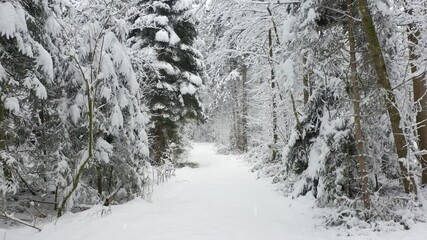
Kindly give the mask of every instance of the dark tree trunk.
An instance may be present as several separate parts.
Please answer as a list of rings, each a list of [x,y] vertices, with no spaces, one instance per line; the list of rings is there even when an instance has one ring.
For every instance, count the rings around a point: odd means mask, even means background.
[[[277,145],[278,141],[278,125],[277,108],[276,79],[274,68],[273,59],[274,55],[273,54],[273,42],[272,29],[270,29],[268,33],[269,54],[270,60],[271,72],[270,81],[270,85],[272,93],[272,120],[273,130],[272,128],[273,134],[272,154],[271,161],[273,162],[277,161],[278,149]]]
[[[352,10],[353,0],[347,0],[349,13],[348,22],[348,35],[350,51],[350,72],[353,96],[353,105],[355,128],[355,137],[358,154],[358,158],[359,168],[361,179],[361,186],[363,203],[365,208],[368,209],[370,208],[370,200],[368,186],[368,177],[366,169],[366,161],[364,155],[364,149],[362,133],[361,116],[361,109],[360,105],[361,99],[359,85],[357,78],[356,47],[355,43],[354,30],[353,15]]]
[[[4,127],[4,122],[6,118],[6,112],[5,108],[4,103],[2,100],[2,96],[0,94],[0,150],[6,150],[7,143],[6,145],[7,140],[6,131]],[[5,178],[7,186],[13,183],[13,179],[11,167],[6,163],[6,159],[2,159],[0,156],[0,161],[2,162],[3,174]]]
[[[240,68],[239,91],[240,92],[239,97],[239,103],[240,101],[239,107],[238,122],[238,126],[239,130],[237,138],[237,147],[240,152],[246,152],[247,150],[247,119],[248,115],[247,90],[246,81],[247,83],[247,66],[243,63]]]
[[[410,23],[407,28],[409,44],[409,53],[410,71],[413,76],[412,78],[413,88],[413,95],[414,101],[418,106],[416,117],[417,130],[418,138],[418,145],[420,150],[427,151],[427,109],[426,80],[426,72],[424,71],[419,72],[420,68],[417,62],[420,57],[416,52],[416,48],[418,47],[418,39],[421,34],[415,23]],[[426,186],[427,182],[427,153],[423,153],[419,159],[421,163],[422,169],[422,173],[421,184]],[[407,7],[406,12],[411,16],[413,16],[413,9]]]
[[[378,85],[382,87],[386,92],[385,100],[393,135],[396,151],[398,158],[397,160],[400,168],[400,171],[405,193],[416,192],[416,186],[413,177],[405,165],[400,159],[407,159],[407,143],[401,127],[400,126],[401,117],[399,111],[396,107],[396,102],[387,71],[382,51],[377,34],[367,2],[367,0],[358,0],[358,7],[362,20],[362,25],[368,45],[371,62],[376,72]]]
[[[163,122],[162,113],[160,112],[157,114],[160,116],[155,117],[154,121],[155,121],[154,135],[153,146],[152,151],[153,149],[153,159],[152,164],[158,166],[162,165],[163,163],[163,155],[166,150],[166,142],[164,129]]]

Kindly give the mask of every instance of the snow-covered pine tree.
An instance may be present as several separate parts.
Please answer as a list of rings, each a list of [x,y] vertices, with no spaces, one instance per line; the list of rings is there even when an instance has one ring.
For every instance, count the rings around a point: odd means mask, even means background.
[[[193,0],[139,0],[131,11],[131,29],[129,44],[136,55],[147,55],[144,60],[134,58],[135,65],[140,64],[139,60],[144,62],[142,69],[137,70],[146,72],[143,78],[144,83],[148,84],[147,97],[152,123],[150,134],[152,138],[150,146],[152,150],[151,161],[154,165],[162,165],[172,155],[179,155],[183,150],[181,129],[184,123],[189,120],[201,120],[205,118],[202,105],[198,95],[200,90],[203,86],[203,66],[201,54],[193,47],[197,37],[196,24],[192,18]]]
[[[49,132],[42,131],[41,126],[47,122],[48,116],[46,109],[46,102],[48,98],[48,90],[54,82],[54,75],[53,64],[48,44],[52,39],[46,27],[49,18],[52,14],[50,7],[56,5],[57,1],[52,1],[49,6],[47,2],[41,3],[37,1],[2,1],[0,5],[0,116],[0,158],[2,162],[1,187],[4,195],[9,189],[16,193],[20,186],[23,186],[22,190],[36,194],[36,191],[44,191],[51,180],[49,170],[41,171],[38,167],[42,161],[47,167],[46,158],[40,160],[38,156],[47,155],[46,146]],[[32,174],[40,174],[37,178]]]
[[[68,185],[63,191],[63,197],[58,213],[59,217],[64,210],[71,208],[75,203],[87,203],[92,204],[102,201],[106,204],[110,204],[119,188],[123,188],[127,194],[127,200],[136,195],[143,195],[147,181],[150,177],[150,166],[147,161],[148,153],[148,141],[145,129],[148,119],[145,113],[145,107],[142,101],[141,83],[137,79],[130,60],[128,51],[124,44],[128,31],[127,23],[124,19],[124,3],[111,2],[106,5],[104,1],[92,0],[76,2],[72,7],[77,14],[69,13],[66,20],[70,31],[68,35],[73,39],[67,47],[67,57],[72,63],[68,70],[70,71],[67,86],[67,94],[61,109],[64,125],[70,138],[71,144],[66,145],[68,163],[74,170],[74,177],[68,181]]]

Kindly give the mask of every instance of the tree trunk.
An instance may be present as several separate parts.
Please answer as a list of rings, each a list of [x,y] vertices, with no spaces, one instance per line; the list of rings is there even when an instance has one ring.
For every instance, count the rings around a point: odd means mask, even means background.
[[[413,91],[413,95],[414,101],[418,106],[417,110],[416,119],[418,139],[418,143],[419,149],[423,151],[427,151],[427,110],[426,80],[426,73],[424,70],[420,71],[417,61],[421,57],[416,53],[416,49],[418,45],[418,39],[420,36],[420,31],[417,27],[415,23],[410,23],[407,28],[409,44],[409,53],[410,71],[412,75]],[[420,160],[422,168],[422,173],[421,184],[426,186],[427,182],[427,152],[426,153],[422,153],[419,160]],[[413,16],[413,9],[409,8],[404,10],[411,16]],[[409,6],[406,2],[406,6],[409,7]]]
[[[239,132],[239,115],[238,111],[239,107],[239,102],[237,98],[235,102],[234,100],[231,104],[232,106],[232,121],[233,125],[232,132],[232,137],[231,141],[232,145],[232,150],[234,151],[238,150]],[[233,81],[232,86],[232,96],[238,96],[238,89],[237,82],[235,81]],[[232,68],[234,71],[235,64],[231,65],[233,66]]]
[[[238,131],[237,147],[240,152],[246,152],[247,150],[247,122],[248,110],[246,82],[247,82],[247,66],[243,63],[240,68],[239,91],[240,89],[239,99],[238,99],[240,103],[239,110],[238,119],[239,117],[238,123],[239,133]]]
[[[108,194],[112,194],[111,193],[113,182],[113,172],[114,168],[112,165],[109,169],[108,176]]]
[[[54,206],[54,210],[56,211],[58,207],[58,192],[59,188],[57,184],[55,190],[54,202],[55,202]]]
[[[153,150],[153,160],[152,164],[158,166],[162,165],[163,159],[163,154],[166,150],[165,147],[166,147],[164,130],[162,113],[160,112],[157,114],[160,116],[155,117],[154,121],[155,121],[154,137]]]
[[[97,188],[99,196],[102,197],[103,187],[103,173],[102,166],[99,166],[95,169],[97,169]]]
[[[271,71],[270,85],[272,93],[272,110],[273,140],[272,153],[272,157],[271,161],[274,162],[277,160],[278,148],[277,150],[278,136],[278,128],[277,107],[277,103],[276,84],[276,80],[273,61],[273,42],[272,29],[270,29],[268,33],[269,52]]]
[[[89,84],[87,84],[87,96],[89,112],[88,116],[89,118],[89,134],[88,151],[88,155],[86,159],[79,165],[77,167],[77,173],[74,179],[73,180],[73,184],[69,187],[71,187],[71,189],[67,191],[65,196],[60,205],[57,212],[57,218],[61,217],[66,206],[68,200],[72,195],[77,188],[80,180],[80,178],[83,173],[83,171],[88,162],[93,159],[93,137],[94,131],[93,127],[94,119],[94,101],[92,97],[91,96],[91,90],[89,86]]]
[[[4,122],[6,118],[6,112],[5,108],[4,103],[2,100],[2,96],[0,94],[0,151],[5,150],[6,150],[6,142],[7,140],[6,131],[4,127]],[[12,171],[9,165],[7,164],[6,159],[2,159],[0,156],[0,161],[2,162],[3,172],[6,182],[7,185],[12,185],[13,181]]]
[[[361,186],[363,203],[365,208],[368,209],[370,208],[370,200],[368,186],[368,177],[366,169],[366,163],[364,155],[364,149],[362,133],[361,118],[361,112],[360,103],[361,101],[359,85],[357,80],[356,49],[355,44],[353,16],[352,11],[353,0],[347,0],[349,16],[348,19],[348,33],[350,52],[350,67],[351,75],[350,73],[353,95],[353,108],[354,112],[355,132],[355,138],[357,146],[358,156],[359,169],[361,178]]]
[[[367,0],[358,0],[358,8],[362,18],[362,25],[367,41],[372,64],[376,72],[378,84],[386,91],[385,101],[389,117],[396,149],[401,176],[405,193],[416,192],[416,186],[413,178],[404,164],[401,159],[407,159],[407,143],[400,125],[401,116],[396,106],[395,96],[392,90],[381,48],[371,14],[368,8]]]
[[[309,89],[310,74],[310,70],[307,67],[307,56],[304,56],[303,58],[304,70],[305,72],[303,78],[303,95],[304,105],[306,105],[309,99],[310,94]]]

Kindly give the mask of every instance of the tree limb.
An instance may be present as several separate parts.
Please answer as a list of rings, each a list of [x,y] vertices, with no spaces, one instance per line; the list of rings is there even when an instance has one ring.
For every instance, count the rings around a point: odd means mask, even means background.
[[[38,230],[38,231],[42,231],[42,229],[37,227],[34,225],[32,225],[32,224],[22,220],[14,217],[14,216],[11,215],[6,213],[5,211],[1,210],[0,215],[2,217],[6,218],[21,224]]]

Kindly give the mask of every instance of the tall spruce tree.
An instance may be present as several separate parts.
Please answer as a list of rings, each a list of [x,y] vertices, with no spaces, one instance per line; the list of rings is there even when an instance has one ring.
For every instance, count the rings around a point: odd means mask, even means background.
[[[140,65],[140,61],[145,61],[142,67],[145,72],[143,77],[149,88],[147,96],[151,115],[152,125],[150,133],[152,137],[151,146],[152,151],[151,160],[154,165],[163,165],[167,157],[165,153],[172,153],[172,158],[183,151],[181,128],[187,120],[204,120],[203,108],[198,95],[203,85],[203,66],[201,54],[193,47],[197,36],[195,23],[191,16],[193,1],[175,0],[143,0],[138,2],[132,10],[132,27],[129,42],[136,54],[141,53],[147,56],[143,59],[135,58],[134,65]]]
[[[0,143],[0,159],[2,163],[3,171],[1,182],[2,193],[19,189],[20,185],[34,194],[34,187],[30,186],[29,182],[36,182],[47,183],[46,174],[42,172],[38,181],[30,181],[29,176],[24,176],[35,169],[35,160],[40,150],[44,149],[41,143],[45,136],[44,131],[40,131],[47,115],[45,102],[48,97],[48,87],[54,82],[53,62],[47,46],[51,39],[46,27],[46,23],[51,13],[48,4],[35,1],[16,1],[12,0],[0,2]],[[52,1],[50,6],[54,6],[56,2]]]

